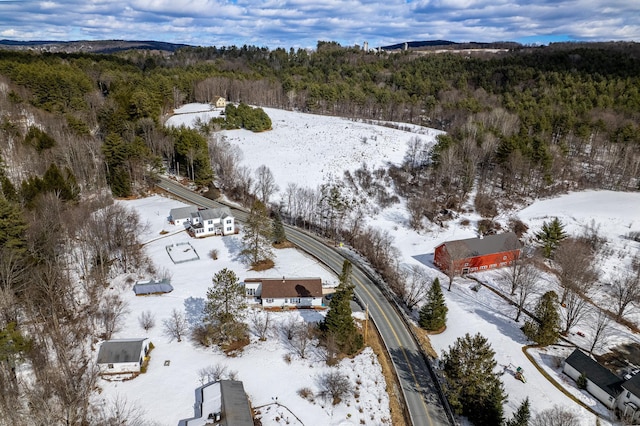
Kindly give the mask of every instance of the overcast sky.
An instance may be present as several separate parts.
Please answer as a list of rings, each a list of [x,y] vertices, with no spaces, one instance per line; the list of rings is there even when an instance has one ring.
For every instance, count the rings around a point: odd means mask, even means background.
[[[23,40],[98,40],[103,39],[154,40],[205,46],[254,45],[264,47],[315,47],[318,40],[338,42],[343,45],[362,45],[365,40],[372,47],[408,41],[444,39],[458,42],[475,41],[515,41],[527,44],[545,44],[551,41],[604,41],[615,40],[640,41],[640,0],[387,0],[383,1],[353,0],[340,1],[334,0],[315,1],[299,0],[90,0],[0,0],[0,39]]]

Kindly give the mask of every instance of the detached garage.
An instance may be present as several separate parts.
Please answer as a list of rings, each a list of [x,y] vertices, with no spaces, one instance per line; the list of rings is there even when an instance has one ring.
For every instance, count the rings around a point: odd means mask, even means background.
[[[97,364],[99,368],[100,374],[138,373],[149,350],[149,339],[142,338],[136,339],[119,339],[104,341],[101,345],[98,355]]]

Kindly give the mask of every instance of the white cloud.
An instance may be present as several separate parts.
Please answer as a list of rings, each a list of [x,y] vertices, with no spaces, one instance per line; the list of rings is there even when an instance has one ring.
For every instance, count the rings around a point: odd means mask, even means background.
[[[409,40],[444,39],[455,41],[479,41],[512,40],[556,34],[568,39],[585,40],[640,40],[640,2],[624,0],[472,0],[392,0],[381,2],[370,0],[329,0],[321,2],[305,0],[137,0],[127,2],[120,0],[71,0],[63,4],[57,0],[48,0],[44,2],[24,2],[0,3],[0,33],[9,38],[30,39],[47,39],[112,38],[156,39],[166,41],[205,45],[254,44],[271,47],[315,47],[317,40],[333,40],[345,44],[362,43],[365,39],[372,46],[396,43]]]

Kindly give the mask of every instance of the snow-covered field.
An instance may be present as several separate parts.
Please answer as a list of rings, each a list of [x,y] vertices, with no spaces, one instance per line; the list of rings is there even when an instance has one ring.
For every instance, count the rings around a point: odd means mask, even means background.
[[[237,372],[255,406],[269,404],[275,396],[307,425],[358,425],[364,416],[366,424],[380,424],[389,411],[383,383],[362,384],[359,400],[333,407],[317,400],[314,405],[299,397],[295,392],[302,387],[314,387],[317,374],[325,368],[322,361],[313,358],[285,363],[283,356],[290,351],[277,338],[252,343],[240,357],[228,358],[214,350],[198,348],[189,342],[169,342],[158,324],[149,334],[155,345],[149,372],[131,381],[118,383],[102,382],[102,398],[122,394],[146,408],[148,417],[162,424],[174,425],[178,419],[192,416],[193,389],[199,385],[197,370],[220,362]],[[336,118],[267,109],[273,123],[273,131],[256,134],[242,130],[225,131],[226,138],[244,152],[243,164],[254,169],[264,163],[271,169],[282,192],[291,181],[314,188],[326,179],[342,176],[343,171],[358,168],[364,160],[371,167],[400,162],[410,139],[417,136],[426,141],[434,141],[438,131],[413,127],[413,133]],[[527,396],[535,413],[559,405],[571,410],[582,418],[581,424],[595,424],[595,416],[571,400],[545,379],[523,354],[522,348],[528,342],[513,319],[515,310],[487,289],[471,290],[472,282],[457,278],[451,292],[445,291],[449,312],[446,332],[431,337],[434,348],[440,353],[466,333],[480,333],[488,338],[495,352],[509,399],[505,410],[509,415]],[[640,231],[640,194],[605,191],[588,191],[540,201],[497,218],[505,223],[508,216],[516,215],[529,226],[529,236],[539,229],[543,221],[558,216],[570,234],[578,235],[591,221],[608,240],[609,255],[601,260],[602,283],[622,268],[628,268],[630,256],[640,251],[640,244],[623,237],[630,231]],[[137,337],[144,334],[137,324],[136,316],[140,311],[152,309],[159,325],[172,309],[196,306],[204,296],[212,275],[224,266],[234,269],[241,278],[262,275],[250,272],[238,261],[239,237],[212,238],[192,241],[202,260],[173,266],[168,258],[164,245],[189,238],[182,232],[147,244],[147,251],[157,265],[171,270],[175,290],[170,295],[137,298],[127,289],[130,311],[125,328],[116,337]],[[446,278],[431,265],[434,247],[446,240],[474,237],[476,214],[462,215],[444,227],[434,226],[420,234],[408,228],[408,214],[402,204],[396,204],[367,219],[371,225],[388,230],[394,237],[404,263],[423,265],[431,277]],[[319,276],[335,285],[336,279],[316,262],[293,250],[277,250],[276,267],[266,273],[273,276]],[[530,352],[543,368],[586,404],[607,416],[606,410],[589,395],[577,389],[574,383],[560,372],[557,361],[570,353],[570,349],[551,348],[545,351]],[[171,231],[165,217],[176,202],[152,197],[123,203],[138,210],[143,220],[149,220],[152,225],[146,238],[152,240],[163,229]],[[186,106],[167,122],[171,125],[189,124],[210,107],[192,104]],[[366,352],[354,362],[342,367],[347,371],[359,365],[353,372],[367,378],[380,375],[368,369],[380,367],[365,361],[372,356]],[[611,331],[609,344],[639,340],[627,328],[618,326]],[[263,425],[284,424],[283,417],[274,413],[273,405],[264,419]],[[569,336],[576,344],[587,346],[588,324],[578,324],[577,328],[587,336]],[[496,272],[484,272],[478,277],[497,287],[501,285]],[[519,382],[510,373],[518,367],[524,368],[526,383]],[[285,315],[305,315],[307,320],[319,320],[319,314],[302,312]],[[540,294],[556,284],[550,280],[540,283]],[[213,261],[206,254],[213,249],[219,250],[219,260]],[[470,226],[459,225],[464,218],[471,220]],[[165,359],[171,359],[170,367],[162,366]]]

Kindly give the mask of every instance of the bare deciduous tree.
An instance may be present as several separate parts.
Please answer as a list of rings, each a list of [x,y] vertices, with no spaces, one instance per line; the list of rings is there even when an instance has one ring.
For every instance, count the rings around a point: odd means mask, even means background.
[[[530,426],[580,426],[581,424],[580,419],[572,412],[560,406],[554,406],[553,408],[544,410],[536,415],[530,422]]]
[[[554,259],[560,270],[559,277],[559,282],[562,289],[560,303],[564,304],[570,291],[587,294],[598,279],[598,275],[594,268],[593,252],[588,244],[572,239],[566,239],[560,245],[555,252]]]
[[[352,391],[352,385],[347,375],[334,368],[329,371],[321,374],[317,377],[317,384],[319,388],[319,395],[327,399],[331,399],[333,405],[339,404],[343,398],[349,395]]]
[[[591,330],[589,354],[592,355],[593,351],[601,348],[605,346],[611,324],[611,320],[605,311],[594,306],[591,310],[591,316],[589,326]]]
[[[103,331],[103,336],[105,340],[109,340],[114,333],[120,330],[121,321],[128,312],[127,303],[120,298],[117,294],[108,294],[103,300],[97,313],[97,319]]]
[[[155,326],[155,316],[151,311],[147,310],[142,312],[141,313],[138,318],[138,320],[140,327],[144,329],[147,332],[152,328]]]
[[[564,328],[561,334],[567,335],[571,327],[578,324],[582,320],[586,313],[589,304],[582,293],[580,293],[572,289],[568,289],[561,314],[563,316],[564,324]]]
[[[188,323],[184,315],[178,310],[174,308],[171,313],[169,318],[163,320],[164,332],[166,336],[170,338],[170,340],[176,339],[178,342],[182,342],[182,338],[188,330]]]
[[[291,346],[297,355],[304,359],[306,357],[308,349],[314,337],[315,333],[315,326],[312,324],[301,322],[299,322],[296,327],[293,337],[289,342]]]
[[[431,281],[425,269],[418,265],[412,265],[406,268],[401,272],[401,276],[399,280],[398,291],[399,295],[406,304],[408,309],[411,310],[424,300],[426,296],[431,283]]]
[[[227,366],[219,363],[199,369],[198,372],[199,380],[202,385],[206,383],[218,381],[224,379],[228,377],[228,370]]]
[[[621,320],[631,304],[640,301],[640,273],[636,273],[628,272],[628,273],[620,275],[614,278],[612,282],[611,289],[613,295],[615,306],[616,319]]]
[[[282,320],[280,327],[284,336],[288,341],[292,340],[294,336],[299,323],[297,316],[289,315],[283,322]]]
[[[272,195],[279,190],[272,172],[266,165],[261,165],[256,171],[255,191],[263,204],[268,205],[269,200]]]
[[[270,333],[273,327],[271,315],[269,311],[262,311],[255,309],[250,313],[248,318],[253,332],[259,339],[261,341],[265,341]]]
[[[541,275],[536,267],[533,264],[522,262],[518,269],[518,273],[515,291],[517,307],[517,312],[514,320],[518,322],[522,312],[530,295],[534,293]]]
[[[145,411],[140,407],[130,403],[126,398],[120,395],[117,395],[109,400],[105,400],[103,404],[97,412],[92,420],[92,424],[116,425],[131,426],[145,426],[154,424],[145,419]]]

